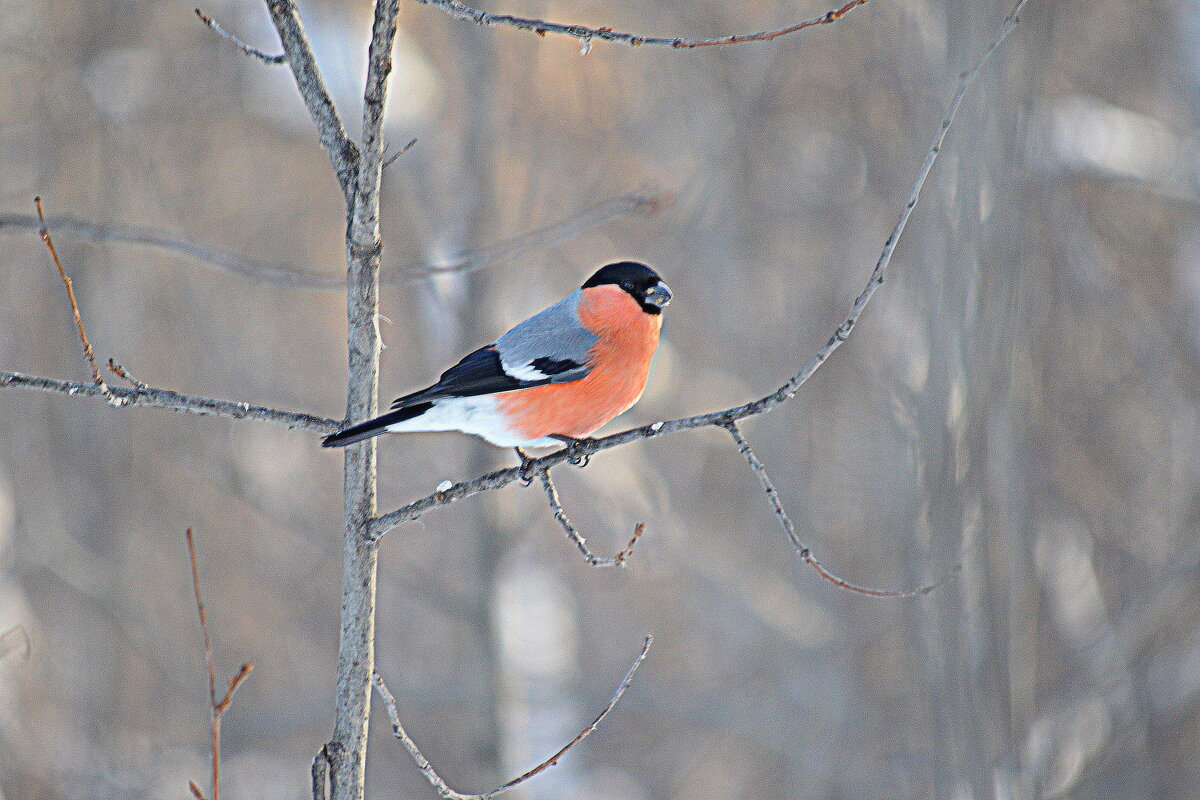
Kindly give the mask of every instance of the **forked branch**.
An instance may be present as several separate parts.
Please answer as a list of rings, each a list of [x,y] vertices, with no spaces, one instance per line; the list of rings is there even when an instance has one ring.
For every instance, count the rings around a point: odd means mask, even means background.
[[[529,780],[558,763],[566,754],[594,731],[602,720],[613,710],[631,684],[636,672],[646,657],[653,640],[652,636],[646,635],[641,651],[610,701],[592,722],[581,730],[579,734],[550,757],[531,769],[500,786],[487,792],[475,794],[462,793],[451,788],[430,763],[401,724],[396,701],[377,671],[373,675],[373,684],[383,701],[395,736],[409,752],[422,773],[443,799],[450,800],[488,800]]]
[[[556,520],[579,550],[588,564],[594,567],[617,567],[624,566],[645,529],[645,523],[637,523],[632,537],[625,548],[613,557],[599,557],[591,551],[582,535],[566,515],[561,503],[560,497],[547,469],[538,472],[538,476],[543,486],[550,507]]]
[[[197,559],[192,530],[188,528],[185,536],[190,558],[195,600],[203,635],[210,701],[211,737],[211,771],[210,800],[219,800],[220,780],[220,734],[222,717],[229,709],[235,692],[250,675],[254,668],[253,662],[244,663],[237,674],[232,677],[222,699],[218,702],[216,692],[214,658],[205,609],[202,601]],[[189,781],[189,789],[198,800],[206,800],[201,788],[193,781]]]
[[[724,427],[728,423],[768,412],[793,399],[797,391],[848,338],[874,294],[883,281],[894,250],[920,197],[921,192],[959,110],[964,96],[994,52],[1010,35],[1027,0],[1018,0],[996,35],[975,66],[960,75],[958,86],[928,150],[896,224],[888,238],[863,290],[854,300],[846,317],[800,371],[773,393],[739,406],[689,417],[655,423],[597,439],[529,461],[520,467],[497,470],[433,493],[375,519],[371,527],[372,536],[377,540],[399,524],[419,517],[428,511],[483,492],[501,488],[532,474],[536,474],[574,458],[585,457],[615,447],[678,432],[713,426]]]

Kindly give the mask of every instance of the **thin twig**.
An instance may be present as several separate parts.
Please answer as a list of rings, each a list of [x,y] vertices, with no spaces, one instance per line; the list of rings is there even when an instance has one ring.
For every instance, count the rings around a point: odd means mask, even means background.
[[[876,290],[883,282],[886,269],[959,109],[964,96],[989,58],[1014,29],[1021,9],[1028,0],[1019,0],[976,66],[961,75],[957,90],[935,135],[895,227],[888,237],[864,289],[854,301],[848,315],[829,339],[799,372],[773,393],[748,403],[719,411],[667,421],[657,422],[589,441],[573,448],[573,453],[565,449],[556,451],[518,467],[496,470],[423,497],[376,519],[371,528],[373,538],[378,539],[396,526],[419,517],[426,512],[483,492],[501,488],[528,475],[547,470],[574,457],[591,455],[615,447],[673,433],[724,424],[771,411],[794,397],[796,392],[848,337]]]
[[[95,385],[111,406],[118,407],[124,405],[124,401],[113,394],[102,377],[91,345],[86,334],[74,292],[72,280],[67,274],[52,242],[46,223],[41,198],[36,196],[34,200],[40,225],[39,233],[65,286],[74,318],[83,347],[85,357],[90,367]]]
[[[191,566],[195,601],[203,634],[210,700],[211,740],[211,800],[219,800],[220,780],[220,740],[221,720],[231,704],[234,693],[250,675],[254,668],[253,662],[248,662],[242,665],[238,673],[230,680],[226,693],[219,703],[216,698],[215,673],[213,651],[205,610],[201,596],[197,557],[192,530],[188,528],[185,535]],[[203,793],[194,781],[189,781],[189,787],[198,800],[204,800]]]
[[[417,144],[418,139],[414,137],[395,153],[385,159],[382,165],[382,169],[386,170],[389,167],[398,159],[410,150],[411,148]]]
[[[821,564],[812,553],[811,549],[800,540],[793,522],[784,507],[778,493],[765,468],[733,420],[723,425],[733,438],[740,452],[758,478],[778,519],[794,549],[802,560],[813,568],[823,578],[846,590],[875,597],[906,598],[926,595],[953,579],[961,569],[961,564],[956,564],[943,579],[931,584],[910,590],[881,590],[855,585],[831,572]]]
[[[532,31],[540,36],[550,33],[565,35],[585,42],[582,53],[586,54],[593,39],[637,47],[643,45],[659,45],[682,49],[736,45],[752,42],[769,41],[812,27],[835,22],[857,7],[865,4],[869,0],[853,0],[818,17],[777,29],[748,34],[738,34],[708,39],[665,38],[618,32],[610,27],[593,28],[579,25],[555,23],[537,19],[494,14],[469,7],[456,0],[415,0],[419,3],[436,7],[457,19],[483,25],[501,25]]]
[[[450,787],[421,752],[415,742],[404,729],[400,721],[396,701],[377,671],[373,675],[373,683],[384,703],[395,736],[409,752],[420,770],[442,798],[449,800],[488,800],[525,782],[558,763],[560,759],[595,730],[599,724],[617,704],[631,684],[635,673],[645,659],[653,640],[652,636],[647,635],[641,650],[613,697],[597,717],[572,740],[550,757],[531,769],[496,788],[480,794],[468,794],[459,792]]]
[[[381,286],[393,286],[426,279],[431,275],[472,272],[493,266],[542,250],[557,246],[600,226],[627,216],[649,216],[671,207],[675,201],[673,193],[644,187],[606,200],[544,226],[449,258],[436,261],[425,260],[382,267],[380,274]],[[186,257],[221,272],[286,288],[318,290],[344,290],[345,274],[310,271],[296,265],[258,260],[189,241],[165,230],[94,221],[68,215],[47,216],[47,224],[58,232],[67,231],[92,241],[117,243],[147,247]],[[37,230],[42,226],[35,214],[0,214],[0,233],[22,230]]]
[[[624,549],[616,555],[616,560],[622,564],[632,555],[633,549],[645,531],[646,527],[646,523],[642,522],[637,522],[635,526],[633,534],[631,538]]]
[[[218,24],[216,20],[202,12],[199,8],[195,8],[195,13],[202,22],[219,35],[230,42],[248,56],[256,59],[267,65],[279,65],[287,62],[287,53],[272,56],[245,43],[235,35],[226,31]]]
[[[109,390],[128,407],[151,407],[208,416],[218,416],[239,419],[248,419],[282,425],[292,429],[300,429],[323,434],[333,433],[345,426],[343,422],[307,414],[285,411],[248,403],[185,395],[173,391],[149,387],[128,389],[121,387],[114,387]],[[75,396],[102,396],[100,389],[92,383],[71,382],[7,371],[0,371],[0,388],[10,387],[31,389]]]
[[[551,478],[548,469],[538,471],[538,476],[542,483],[551,509],[555,518],[571,540],[579,550],[588,564],[594,567],[615,567],[624,566],[645,527],[645,523],[638,523],[633,536],[624,550],[610,558],[597,556],[588,547],[583,536],[565,514],[557,489]]]
[[[137,379],[125,370],[123,366],[117,363],[110,357],[107,362],[107,368],[115,375],[130,383],[136,389],[145,391],[150,388],[147,384]]]

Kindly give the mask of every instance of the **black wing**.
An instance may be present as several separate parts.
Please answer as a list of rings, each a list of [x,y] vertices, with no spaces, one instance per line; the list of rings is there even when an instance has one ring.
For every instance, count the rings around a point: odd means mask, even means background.
[[[428,388],[397,399],[392,405],[394,409],[411,407],[416,404],[444,398],[474,396],[534,387],[551,382],[550,378],[530,380],[516,378],[505,372],[497,349],[494,344],[472,352],[442,374],[438,382]]]

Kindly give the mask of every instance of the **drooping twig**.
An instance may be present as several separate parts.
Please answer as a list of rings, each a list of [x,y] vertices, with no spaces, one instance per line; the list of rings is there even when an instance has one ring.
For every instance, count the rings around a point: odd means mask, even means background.
[[[1027,0],[1018,0],[991,43],[975,66],[961,75],[956,92],[927,152],[898,221],[888,238],[863,290],[854,301],[848,314],[829,339],[795,376],[774,392],[751,402],[719,411],[667,421],[657,422],[590,441],[574,448],[573,454],[564,449],[530,461],[521,467],[496,470],[423,497],[376,519],[371,525],[372,535],[377,540],[399,524],[419,517],[426,512],[483,492],[501,488],[528,475],[537,473],[565,462],[569,457],[591,455],[614,447],[683,431],[724,424],[771,411],[794,397],[796,392],[850,335],[859,318],[877,289],[883,283],[885,272],[966,93],[990,57],[1015,28],[1020,10]]]
[[[801,559],[815,570],[823,578],[846,590],[875,597],[904,598],[927,595],[953,578],[961,569],[961,565],[955,565],[944,578],[934,583],[910,590],[881,590],[855,585],[831,572],[818,561],[809,547],[800,540],[793,522],[784,507],[776,489],[765,468],[733,420],[723,425],[733,438],[739,450],[763,487],[773,510],[793,547]]]
[[[589,549],[583,536],[566,515],[556,488],[547,469],[537,473],[543,486],[551,509],[555,518],[581,553],[589,565],[596,567],[611,567],[624,566],[638,540],[644,531],[645,523],[638,523],[635,527],[635,532],[625,549],[613,557],[601,557],[596,555]]]
[[[592,39],[629,45],[635,47],[643,45],[659,45],[682,49],[736,45],[752,42],[768,41],[795,33],[808,28],[835,22],[857,7],[865,4],[869,0],[853,0],[818,17],[773,30],[705,39],[667,38],[618,32],[610,27],[593,28],[579,25],[555,23],[537,19],[489,13],[466,6],[458,0],[416,0],[416,2],[437,7],[454,18],[482,25],[500,25],[531,31],[541,36],[551,33],[564,35],[584,41],[584,55],[588,51]]]
[[[202,22],[216,33],[230,42],[248,56],[256,59],[267,65],[278,65],[287,62],[287,53],[272,56],[245,43],[235,35],[224,30],[213,18],[196,8],[195,13]]]
[[[334,432],[344,426],[341,421],[240,402],[185,395],[169,390],[148,387],[130,389],[112,386],[110,390],[126,407],[151,407],[202,415],[256,420],[324,434]],[[66,381],[0,370],[0,388],[10,387],[31,389],[75,396],[103,396],[96,384]]]
[[[230,706],[235,692],[254,670],[253,662],[245,662],[235,676],[230,679],[227,689],[222,699],[218,702],[216,694],[213,650],[204,606],[202,602],[197,557],[191,528],[187,528],[185,536],[190,558],[194,593],[198,614],[203,634],[210,700],[211,738],[211,800],[219,800],[220,778],[220,741],[221,719]],[[197,800],[205,800],[203,793],[194,781],[189,781],[189,788]]]
[[[35,197],[35,204],[40,225],[39,233],[65,286],[74,318],[82,344],[85,357],[91,370],[94,384],[111,406],[118,407],[124,405],[124,400],[114,395],[102,377],[91,345],[86,334],[74,292],[72,280],[67,274],[61,262],[51,239],[46,223],[41,198]]]
[[[593,732],[599,724],[617,704],[631,684],[637,670],[645,659],[653,640],[652,636],[647,635],[641,651],[610,701],[594,720],[588,725],[572,740],[550,757],[533,768],[498,787],[484,793],[474,794],[461,793],[450,787],[425,757],[401,724],[395,699],[378,673],[374,673],[373,682],[384,703],[395,736],[410,753],[422,773],[443,799],[450,800],[488,800],[527,781],[558,763],[561,758]]]
[[[674,201],[673,193],[643,187],[606,200],[537,229],[442,260],[425,260],[382,267],[380,271],[381,286],[390,286],[425,279],[432,275],[471,272],[500,264],[537,251],[557,246],[600,226],[630,215],[652,215],[670,207]],[[58,231],[67,231],[90,240],[143,246],[186,257],[222,272],[286,288],[324,290],[343,290],[345,285],[345,274],[312,271],[290,264],[262,261],[189,241],[169,232],[151,228],[94,221],[68,215],[52,215],[47,218],[48,226]],[[0,214],[0,233],[21,229],[36,230],[42,226],[36,215]]]

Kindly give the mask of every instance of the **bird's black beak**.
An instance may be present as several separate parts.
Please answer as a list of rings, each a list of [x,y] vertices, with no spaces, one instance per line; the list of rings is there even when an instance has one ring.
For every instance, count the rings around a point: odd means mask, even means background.
[[[660,308],[666,307],[672,298],[672,293],[665,283],[659,281],[645,291],[644,298],[644,303]]]

